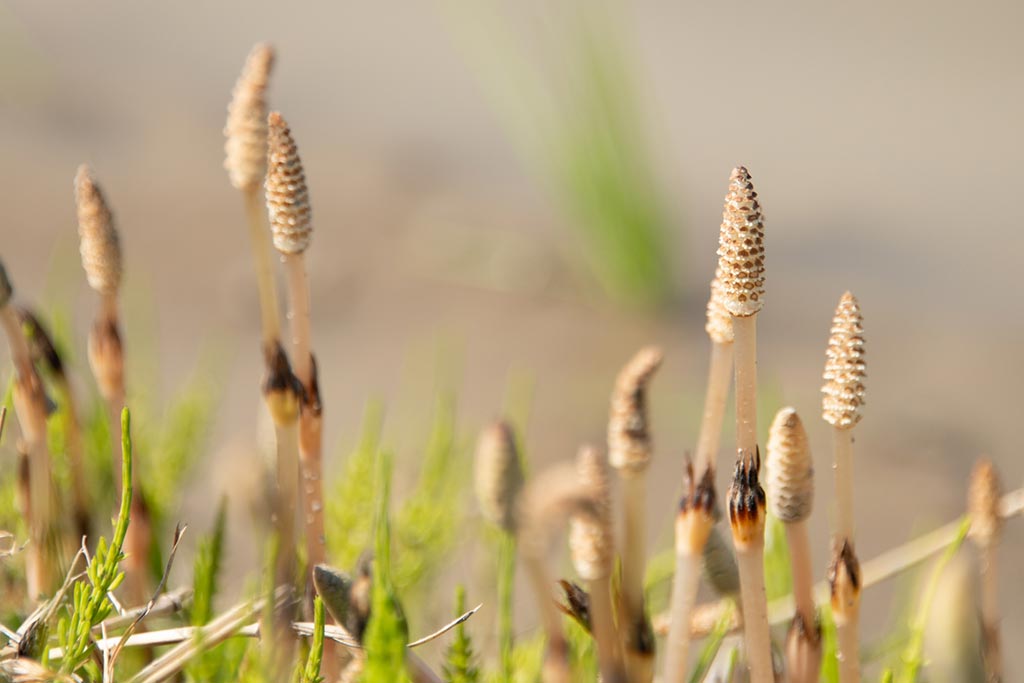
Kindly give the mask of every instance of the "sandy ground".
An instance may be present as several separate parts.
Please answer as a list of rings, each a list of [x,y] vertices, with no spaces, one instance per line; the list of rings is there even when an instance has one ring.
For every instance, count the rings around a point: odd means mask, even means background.
[[[215,432],[209,476],[197,480],[195,500],[228,486],[249,453],[259,371],[257,318],[240,205],[221,168],[223,108],[250,44],[271,39],[280,53],[271,99],[291,121],[307,167],[317,231],[311,256],[315,336],[327,409],[326,441],[340,454],[354,442],[366,399],[384,399],[397,426],[424,424],[422,405],[439,347],[456,358],[460,421],[470,431],[498,412],[510,376],[530,376],[536,383],[527,447],[539,462],[569,457],[581,441],[602,441],[609,388],[619,365],[641,344],[659,342],[668,354],[651,399],[658,447],[649,510],[666,523],[651,538],[666,541],[683,452],[692,447],[708,347],[701,326],[725,183],[734,163],[750,167],[767,211],[770,292],[759,326],[761,382],[805,414],[824,485],[828,480],[828,430],[816,419],[823,351],[832,309],[844,289],[855,291],[865,312],[869,355],[869,403],[858,435],[856,473],[858,549],[866,558],[960,512],[970,464],[982,452],[995,458],[1009,489],[1024,480],[1018,451],[1023,330],[1018,162],[1024,152],[1024,45],[1016,35],[1024,10],[1018,3],[860,5],[856,8],[700,7],[649,0],[632,3],[621,19],[645,107],[659,183],[673,217],[677,302],[658,316],[630,314],[600,302],[579,279],[571,256],[580,251],[561,214],[511,145],[457,39],[451,6],[397,2],[319,3],[222,2],[200,5],[100,1],[87,4],[0,2],[0,185],[6,190],[0,244],[5,262],[24,299],[41,298],[48,271],[73,261],[75,225],[70,182],[80,162],[92,163],[117,209],[135,301],[128,314],[154,321],[165,393],[190,369],[206,343],[228,350],[222,370],[225,404]],[[1024,566],[1024,522],[1009,525],[1003,562],[1006,644],[1024,639],[1024,602],[1014,585]],[[885,590],[869,595],[866,630],[879,632],[891,595]],[[78,325],[85,326],[92,303],[78,271],[65,269],[57,279],[78,278]],[[828,520],[824,504],[812,527],[823,574]],[[1024,655],[1010,648],[1010,680],[1024,671]],[[182,514],[205,522],[213,512],[198,505]],[[398,433],[396,445],[410,451],[415,441]],[[534,45],[527,21],[522,47]]]

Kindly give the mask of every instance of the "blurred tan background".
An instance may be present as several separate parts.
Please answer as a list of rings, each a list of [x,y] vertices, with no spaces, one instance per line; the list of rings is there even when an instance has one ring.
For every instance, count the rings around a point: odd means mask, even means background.
[[[5,190],[0,250],[22,298],[39,300],[56,279],[73,289],[77,323],[84,329],[94,304],[77,264],[72,179],[79,162],[92,164],[115,209],[126,252],[128,283],[141,303],[127,313],[154,321],[162,393],[177,385],[209,344],[221,350],[224,402],[211,446],[210,473],[196,486],[224,489],[247,457],[258,403],[258,315],[241,202],[222,171],[224,108],[247,51],[258,40],[272,41],[279,53],[269,99],[291,122],[307,170],[316,230],[311,255],[315,336],[328,419],[325,438],[339,456],[355,442],[366,399],[380,397],[398,425],[425,423],[422,383],[439,355],[451,360],[461,425],[471,430],[499,412],[511,378],[532,378],[533,398],[525,443],[535,461],[567,458],[582,440],[602,441],[611,382],[620,365],[642,344],[657,342],[668,352],[651,399],[658,449],[650,511],[666,522],[651,537],[666,543],[683,454],[694,442],[707,353],[703,313],[729,170],[747,164],[766,209],[769,299],[759,321],[760,379],[772,395],[802,411],[817,450],[822,494],[814,529],[822,575],[827,547],[828,432],[817,416],[824,347],[833,306],[846,288],[862,301],[868,343],[869,401],[858,437],[856,484],[859,553],[865,559],[963,511],[966,476],[979,453],[993,456],[1009,489],[1024,481],[1024,461],[1019,457],[1024,330],[1018,166],[1024,151],[1024,48],[1021,3],[869,3],[840,7],[638,1],[606,10],[632,89],[654,187],[663,206],[670,287],[657,305],[633,306],[608,297],[582,258],[587,238],[521,140],[532,110],[506,105],[536,102],[505,69],[487,64],[488,30],[499,25],[543,80],[572,79],[573,62],[559,36],[572,28],[574,12],[527,2],[484,20],[467,2],[365,2],[67,3],[2,0],[0,4],[0,184]],[[1024,575],[1024,521],[1009,524],[1003,571],[1010,681],[1023,672],[1024,600],[1013,584]],[[868,629],[881,633],[892,591],[870,592]],[[182,516],[207,520],[212,511],[194,508]],[[397,430],[396,447],[410,448]]]

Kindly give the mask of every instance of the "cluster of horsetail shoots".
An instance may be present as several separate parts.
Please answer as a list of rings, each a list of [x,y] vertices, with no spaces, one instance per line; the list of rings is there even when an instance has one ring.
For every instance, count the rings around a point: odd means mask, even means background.
[[[1000,614],[998,590],[998,549],[1003,523],[1001,511],[1001,484],[993,463],[986,458],[979,461],[975,466],[971,476],[968,495],[968,511],[971,517],[971,537],[977,547],[980,559],[981,589],[981,610],[983,653],[987,681],[998,682],[1004,680],[1000,631]]]
[[[813,683],[818,680],[821,658],[821,631],[814,604],[810,543],[807,521],[812,511],[814,487],[812,458],[805,429],[795,409],[788,407],[779,411],[771,424],[767,446],[766,473],[767,490],[770,512],[784,524],[789,552],[796,609],[787,637],[786,650],[789,680],[793,683]]]
[[[647,384],[662,362],[662,351],[655,347],[647,347],[639,351],[619,373],[612,395],[608,431],[608,457],[610,465],[616,470],[623,492],[622,515],[623,527],[622,558],[622,620],[624,631],[624,651],[627,670],[631,681],[645,683],[653,679],[654,651],[653,633],[644,602],[643,583],[646,554],[646,474],[651,458],[652,448],[647,407]]]
[[[837,511],[831,563],[829,570],[833,612],[837,627],[841,683],[860,681],[859,624],[861,582],[860,568],[854,545],[853,492],[853,428],[860,421],[865,392],[865,372],[863,322],[858,301],[849,291],[841,296],[833,318],[826,354],[822,407],[823,419],[833,427],[834,460]]]
[[[100,303],[89,337],[88,346],[89,363],[101,395],[106,402],[111,434],[118,434],[121,414],[126,402],[125,357],[119,310],[123,263],[120,239],[108,202],[88,166],[83,164],[78,170],[74,182],[82,265],[89,285],[99,295]],[[125,541],[128,592],[134,602],[142,602],[147,598],[146,565],[151,540],[149,514],[138,481],[138,467],[133,472],[133,487],[137,494],[132,497],[132,523]],[[116,439],[111,437],[115,491],[120,496],[121,453]]]

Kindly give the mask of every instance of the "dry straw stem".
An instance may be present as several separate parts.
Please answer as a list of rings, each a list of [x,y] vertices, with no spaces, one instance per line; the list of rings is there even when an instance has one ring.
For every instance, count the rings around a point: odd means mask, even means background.
[[[694,461],[695,472],[703,472],[708,466],[715,467],[732,372],[733,358],[733,331],[731,315],[724,305],[719,270],[711,281],[705,328],[712,343],[704,407]]]
[[[647,347],[640,350],[619,373],[612,395],[608,432],[609,462],[617,471],[623,487],[622,595],[624,613],[625,651],[627,668],[631,681],[649,681],[653,675],[653,636],[644,603],[643,580],[646,554],[645,541],[645,476],[652,450],[646,399],[647,385],[662,361],[662,351],[656,347]]]
[[[728,510],[739,571],[746,654],[752,683],[774,683],[774,676],[770,640],[763,561],[765,514],[765,494],[758,480],[760,461],[759,452],[740,452],[737,460],[733,482],[729,490]]]
[[[310,567],[323,562],[325,557],[323,510],[321,449],[322,407],[311,345],[310,296],[304,253],[311,240],[312,228],[308,193],[301,161],[288,125],[279,112],[269,114],[268,167],[266,182],[266,198],[274,245],[283,256],[288,276],[289,294],[289,314],[292,338],[292,358],[296,375],[303,389],[299,423],[299,455],[303,489],[302,514],[306,535],[307,561]]]
[[[785,526],[791,562],[796,610],[787,640],[787,652],[791,680],[797,683],[804,681],[816,681],[821,658],[820,628],[814,605],[810,545],[807,524],[813,505],[813,464],[805,429],[795,409],[788,406],[777,413],[771,425],[767,447],[766,478],[769,505],[772,512]]]
[[[474,473],[475,490],[479,506],[484,517],[507,533],[516,533],[516,504],[523,485],[522,467],[513,429],[506,421],[500,420],[494,422],[481,431],[476,445]]]
[[[718,278],[720,282],[723,306],[732,315],[735,354],[737,449],[752,453],[756,447],[757,418],[756,413],[756,316],[764,303],[764,223],[760,204],[747,169],[741,166],[733,170],[725,202],[719,240]]]
[[[671,596],[671,626],[666,643],[665,666],[663,679],[664,683],[681,683],[687,679],[687,659],[690,641],[689,624],[698,589],[703,551],[715,523],[715,497],[713,469],[710,465],[706,467],[699,482],[695,481],[692,465],[687,464],[686,491],[681,501],[675,524],[675,549],[676,563]]]
[[[564,464],[554,466],[541,473],[524,489],[519,505],[518,543],[528,578],[536,595],[542,623],[547,637],[547,651],[544,664],[543,679],[546,683],[568,683],[571,679],[568,658],[568,645],[561,624],[561,619],[551,592],[554,581],[545,558],[556,531],[566,518],[573,514],[595,516],[599,514],[599,508],[595,502],[593,490],[582,484],[574,467]]]
[[[78,406],[72,385],[65,371],[64,364],[49,334],[36,315],[25,307],[17,312],[29,338],[31,353],[37,363],[45,363],[51,373],[64,407],[64,426],[70,474],[73,525],[69,532],[73,534],[72,547],[77,547],[83,537],[90,536],[91,519],[89,497],[85,476],[83,439],[81,431]]]
[[[998,561],[997,553],[1003,521],[1000,511],[1001,486],[998,474],[991,460],[984,458],[977,462],[972,472],[968,495],[968,512],[971,518],[970,536],[978,548],[980,559],[981,584],[982,590],[981,611],[984,640],[984,658],[988,681],[1003,681],[1003,675],[997,569]]]
[[[33,599],[54,589],[57,578],[54,572],[56,564],[55,534],[58,525],[53,497],[50,456],[47,444],[46,420],[48,408],[42,382],[31,359],[30,351],[22,330],[19,317],[11,302],[13,287],[2,263],[0,263],[0,321],[7,337],[16,374],[13,383],[13,402],[22,433],[22,447],[27,457],[27,486],[23,494],[23,513],[29,526],[31,542],[27,549],[27,573],[29,595]]]
[[[579,481],[590,493],[593,499],[593,513],[584,510],[571,515],[569,527],[569,543],[573,565],[577,573],[587,583],[591,628],[597,647],[598,659],[602,680],[608,683],[626,683],[625,672],[620,645],[614,622],[611,579],[615,549],[612,527],[610,484],[605,462],[595,448],[584,446],[578,454],[576,464]]]
[[[850,541],[846,540],[835,549],[828,573],[831,595],[831,606],[837,629],[839,672],[840,683],[857,683],[861,682],[860,671],[860,657],[858,632],[860,600],[862,585],[860,565]]]
[[[262,185],[266,172],[268,131],[267,122],[266,90],[274,59],[273,48],[266,44],[256,44],[250,53],[233,91],[225,131],[225,165],[232,185],[242,192],[245,204],[259,292],[264,349],[269,358],[275,343],[280,338],[280,320],[276,288],[271,261],[270,242],[261,195]]]

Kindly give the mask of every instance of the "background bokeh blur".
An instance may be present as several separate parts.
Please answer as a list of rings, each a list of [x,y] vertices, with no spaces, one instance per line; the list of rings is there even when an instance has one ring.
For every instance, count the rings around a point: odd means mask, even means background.
[[[696,3],[638,0],[611,7],[597,3],[358,2],[44,2],[1,0],[0,13],[0,185],[4,190],[0,251],[22,298],[50,303],[59,294],[83,331],[95,305],[79,268],[71,182],[78,163],[92,164],[115,209],[127,257],[128,329],[149,327],[159,382],[145,390],[158,395],[174,386],[212,347],[223,400],[205,469],[183,518],[208,520],[210,493],[239,488],[254,437],[260,368],[258,312],[241,201],[224,173],[222,129],[230,90],[252,43],[270,40],[279,52],[269,100],[289,118],[305,163],[317,230],[311,250],[314,324],[334,473],[356,439],[366,400],[377,397],[388,407],[396,449],[408,448],[401,426],[423,426],[436,376],[454,390],[461,424],[469,431],[500,412],[509,395],[530,395],[525,444],[534,463],[570,457],[581,441],[602,442],[610,384],[619,367],[642,343],[660,343],[668,356],[651,398],[657,446],[650,511],[665,523],[651,537],[667,544],[683,455],[694,443],[708,353],[702,318],[729,171],[747,164],[767,211],[768,299],[759,321],[760,381],[775,403],[796,405],[807,421],[819,464],[818,569],[827,561],[829,433],[818,416],[820,377],[832,308],[846,288],[862,301],[868,342],[869,402],[858,434],[856,480],[859,552],[864,559],[962,511],[967,473],[978,454],[993,456],[1009,489],[1024,480],[1024,461],[1019,457],[1024,330],[1018,166],[1024,150],[1024,43],[1019,38],[1024,6],[1017,2],[812,4]],[[1011,582],[1024,574],[1024,524],[1009,524],[1004,562],[1005,643],[1024,640],[1024,599]],[[868,632],[885,624],[891,589],[868,595]],[[1024,672],[1024,655],[1010,647],[1010,680]]]

